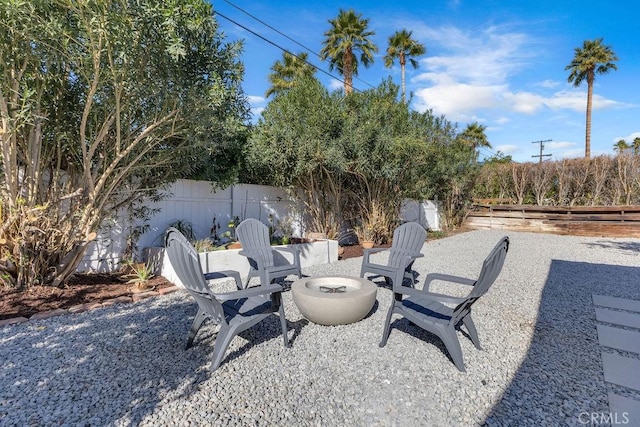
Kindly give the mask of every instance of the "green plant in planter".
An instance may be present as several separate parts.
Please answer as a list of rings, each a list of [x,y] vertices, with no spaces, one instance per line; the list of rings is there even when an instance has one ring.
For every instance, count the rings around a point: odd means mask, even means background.
[[[292,220],[288,217],[282,220],[277,220],[275,224],[273,222],[274,218],[271,213],[268,218],[269,224],[269,230],[270,240],[272,245],[286,245],[290,243],[293,232]]]
[[[193,244],[194,248],[195,248],[196,252],[207,252],[216,250],[217,246],[215,244],[211,239],[207,238],[205,239],[196,240]]]

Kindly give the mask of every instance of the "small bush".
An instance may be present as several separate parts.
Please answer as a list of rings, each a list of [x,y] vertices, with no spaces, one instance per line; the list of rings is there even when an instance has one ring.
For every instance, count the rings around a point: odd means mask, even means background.
[[[125,278],[130,278],[126,283],[133,284],[140,289],[144,288],[144,284],[152,278],[154,277],[153,270],[148,264],[144,263],[134,263],[129,266],[132,271],[131,273],[125,275]]]

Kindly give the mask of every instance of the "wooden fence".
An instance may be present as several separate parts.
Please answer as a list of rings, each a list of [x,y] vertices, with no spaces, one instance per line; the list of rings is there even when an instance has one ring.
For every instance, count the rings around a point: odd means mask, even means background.
[[[519,231],[541,232],[566,235],[592,236],[601,237],[640,237],[640,206],[604,206],[588,207],[584,206],[568,207],[537,206],[521,205],[500,205],[476,204],[468,217],[465,224],[471,228],[482,229],[501,229]]]

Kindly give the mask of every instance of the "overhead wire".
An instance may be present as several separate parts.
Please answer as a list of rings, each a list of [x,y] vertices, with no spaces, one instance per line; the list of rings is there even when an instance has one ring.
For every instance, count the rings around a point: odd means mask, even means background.
[[[287,53],[311,66],[317,70],[335,79],[344,84],[346,84],[346,82],[338,77],[321,68],[310,62],[296,55],[285,48],[270,40],[258,33],[254,31],[232,19],[219,12],[214,10],[214,14],[215,14],[223,18],[237,26],[252,34],[286,53]],[[352,86],[353,90],[360,92],[362,92],[361,90]]]
[[[284,37],[288,40],[296,44],[314,55],[322,61],[325,61],[320,54],[291,37],[247,11],[236,5],[228,0],[223,0],[228,4],[263,25],[280,35]],[[354,78],[359,81],[372,88],[376,87],[355,75]],[[296,55],[288,52],[299,59],[301,59]],[[336,76],[332,76],[338,80],[341,80],[334,77]],[[318,66],[314,68],[319,69]]]

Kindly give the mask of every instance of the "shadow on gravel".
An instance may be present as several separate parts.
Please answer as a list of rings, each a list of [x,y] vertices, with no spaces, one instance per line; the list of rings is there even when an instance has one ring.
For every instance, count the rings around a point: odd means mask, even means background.
[[[533,327],[533,335],[527,355],[499,401],[485,421],[487,425],[504,425],[501,421],[507,419],[523,425],[582,425],[581,420],[590,419],[583,414],[597,414],[608,413],[607,387],[604,381],[598,342],[592,294],[640,298],[640,291],[637,285],[640,274],[640,267],[635,267],[552,260],[543,292],[536,322],[532,325],[522,319],[505,317],[504,327],[517,328],[528,335]]]
[[[189,402],[189,396],[198,390],[200,384],[219,372],[209,372],[213,346],[212,327],[210,321],[202,328],[191,349],[184,349],[190,325],[198,307],[191,299],[166,305],[151,305],[147,302],[119,306],[76,315],[69,315],[42,321],[34,321],[6,329],[0,336],[0,387],[2,394],[0,401],[0,420],[11,414],[5,421],[12,425],[137,425],[164,400]],[[278,316],[272,316],[255,327],[256,331],[247,331],[250,342],[239,349],[227,352],[221,368],[260,342],[281,338]]]
[[[622,252],[629,252],[636,253],[640,254],[640,243],[636,242],[630,242],[614,241],[606,240],[604,241],[599,241],[591,243],[586,243],[587,246],[592,247],[598,248],[613,249],[618,250]]]

